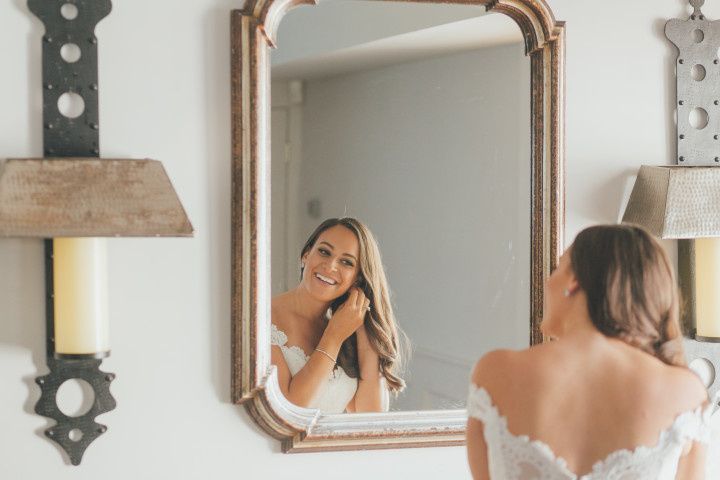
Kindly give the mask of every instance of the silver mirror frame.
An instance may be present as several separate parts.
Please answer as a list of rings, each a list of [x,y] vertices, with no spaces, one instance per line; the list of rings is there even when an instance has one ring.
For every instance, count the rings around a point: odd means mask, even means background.
[[[278,385],[276,369],[270,362],[271,283],[270,274],[270,50],[276,43],[277,27],[285,12],[298,5],[316,3],[311,0],[248,0],[244,9],[231,12],[232,165],[232,397],[234,403],[244,404],[254,421],[273,437],[281,440],[283,452],[297,452],[464,445],[466,412],[462,410],[412,411],[365,414],[324,415],[318,410],[298,407],[285,399]],[[518,24],[524,36],[526,51],[531,60],[531,160],[530,345],[542,342],[539,324],[542,317],[544,281],[557,264],[562,248],[564,221],[564,71],[565,23],[556,21],[551,10],[544,0],[416,0],[416,3],[444,3],[474,5],[509,16]]]

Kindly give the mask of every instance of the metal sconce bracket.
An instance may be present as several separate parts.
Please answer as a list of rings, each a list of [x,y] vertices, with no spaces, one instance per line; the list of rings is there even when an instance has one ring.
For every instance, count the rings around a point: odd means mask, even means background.
[[[97,40],[94,33],[97,23],[111,12],[111,0],[28,0],[28,7],[44,24],[46,29],[42,45],[44,151],[46,156],[61,157],[99,157],[99,132]],[[55,358],[54,338],[53,277],[53,261],[52,240],[45,240],[47,350],[47,364],[51,373],[35,379],[43,392],[34,409],[37,413],[55,420],[57,424],[45,430],[45,435],[63,448],[69,454],[72,465],[79,465],[84,452],[91,442],[106,431],[106,427],[94,421],[95,417],[115,408],[116,403],[110,393],[109,386],[115,375],[98,370],[102,360],[93,358]],[[83,415],[71,418],[61,412],[57,404],[57,391],[64,382],[71,379],[83,379],[91,385],[95,395],[93,406]],[[64,99],[83,107],[81,111],[63,114],[59,102]]]
[[[43,23],[46,29],[42,45],[44,151],[46,156],[67,157],[78,157],[99,156],[98,60],[97,41],[94,32],[97,23],[110,13],[112,6],[110,0],[28,0],[28,7]],[[62,115],[57,105],[63,95],[85,104],[81,114],[73,118]]]
[[[46,25],[42,43],[43,139],[44,158],[0,159],[0,237],[45,238],[46,311],[46,356],[50,373],[35,378],[42,392],[34,410],[39,414],[55,420],[56,424],[46,429],[44,434],[67,452],[73,465],[78,465],[88,445],[106,431],[106,427],[96,422],[95,417],[114,409],[116,404],[108,388],[116,375],[99,370],[102,359],[109,354],[107,343],[57,348],[55,343],[56,333],[66,341],[66,336],[55,330],[55,275],[83,268],[74,263],[54,273],[54,239],[68,238],[75,242],[81,237],[191,237],[194,229],[160,161],[145,159],[99,159],[98,54],[95,26],[112,10],[111,0],[28,0],[28,8]],[[94,391],[93,404],[86,413],[71,417],[60,411],[57,402],[57,393],[63,383],[72,379],[86,381]],[[64,316],[58,324],[66,335],[69,326],[83,328],[97,319],[87,314],[81,327],[72,323],[75,319]]]
[[[106,426],[96,422],[95,417],[115,409],[116,403],[110,392],[109,387],[116,375],[99,370],[102,359],[55,359],[48,356],[47,363],[50,370],[50,374],[35,378],[42,391],[41,396],[34,409],[38,414],[54,419],[57,424],[45,430],[45,435],[60,445],[68,454],[73,465],[79,465],[85,450],[93,441],[107,430]],[[91,408],[84,414],[74,417],[66,416],[57,406],[56,398],[59,387],[66,381],[72,379],[82,379],[92,386],[95,396],[94,401]]]
[[[677,94],[677,164],[682,165],[718,165],[720,161],[720,60],[717,55],[720,44],[720,21],[709,21],[700,10],[705,0],[691,0],[694,11],[688,20],[672,19],[667,22],[665,32],[668,39],[678,48],[679,52],[676,62]],[[689,122],[692,114],[694,118]]]

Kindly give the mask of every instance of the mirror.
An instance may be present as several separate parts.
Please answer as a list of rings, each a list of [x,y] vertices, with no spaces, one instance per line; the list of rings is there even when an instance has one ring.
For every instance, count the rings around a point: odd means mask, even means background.
[[[390,410],[421,410],[463,408],[472,365],[483,353],[496,348],[525,348],[530,343],[530,60],[525,54],[522,32],[511,18],[473,6],[376,2],[336,1],[289,11],[278,27],[278,46],[271,54],[271,225],[272,297],[305,298],[312,289],[312,277],[299,286],[301,249],[315,228],[326,218],[350,216],[361,220],[373,233],[380,249],[395,317],[407,340],[399,374],[407,384],[402,394],[390,396]],[[289,333],[287,344],[280,347],[292,370],[297,345],[309,356],[315,345],[304,345]],[[336,382],[325,387],[325,396],[338,387]],[[372,19],[383,19],[382,29]],[[322,330],[309,336],[319,339]],[[273,323],[291,321],[283,317]]]
[[[457,444],[464,443],[464,404],[470,368],[480,355],[495,348],[522,348],[542,340],[537,326],[542,315],[542,283],[560,257],[563,222],[562,127],[564,26],[541,0],[502,0],[472,4],[336,1],[288,12],[294,1],[250,2],[245,10],[232,12],[233,167],[233,396],[269,434],[282,440],[285,452]],[[300,286],[300,252],[310,233],[327,217],[357,217],[373,232],[380,250],[397,322],[409,339],[410,353],[402,375],[408,388],[390,402],[390,412],[344,414],[319,408],[304,408],[287,401],[279,385],[279,367],[271,359],[271,324],[278,322],[273,299]],[[315,344],[301,339],[286,343],[310,354]]]

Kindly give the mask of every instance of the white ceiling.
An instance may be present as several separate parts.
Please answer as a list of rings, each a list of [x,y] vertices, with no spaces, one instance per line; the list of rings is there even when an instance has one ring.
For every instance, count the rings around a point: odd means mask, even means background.
[[[444,55],[511,43],[522,42],[522,34],[516,24],[507,16],[498,14],[489,14],[389,37],[281,63],[272,65],[272,80],[303,79],[311,79],[341,74]]]

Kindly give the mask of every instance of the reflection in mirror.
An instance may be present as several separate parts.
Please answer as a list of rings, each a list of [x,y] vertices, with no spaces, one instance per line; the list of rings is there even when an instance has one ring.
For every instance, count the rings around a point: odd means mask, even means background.
[[[528,347],[530,335],[530,66],[518,27],[507,16],[486,13],[478,6],[333,1],[295,9],[284,17],[278,31],[278,49],[272,52],[271,178],[272,194],[272,262],[273,324],[288,323],[288,319],[274,307],[285,292],[297,292],[301,276],[301,249],[314,229],[326,218],[349,216],[360,220],[375,234],[385,269],[395,318],[410,342],[400,375],[408,385],[402,393],[390,398],[390,410],[463,409],[470,371],[476,359],[491,349]],[[286,348],[281,349],[286,361],[293,345],[310,354],[323,336],[324,325],[285,327]]]

